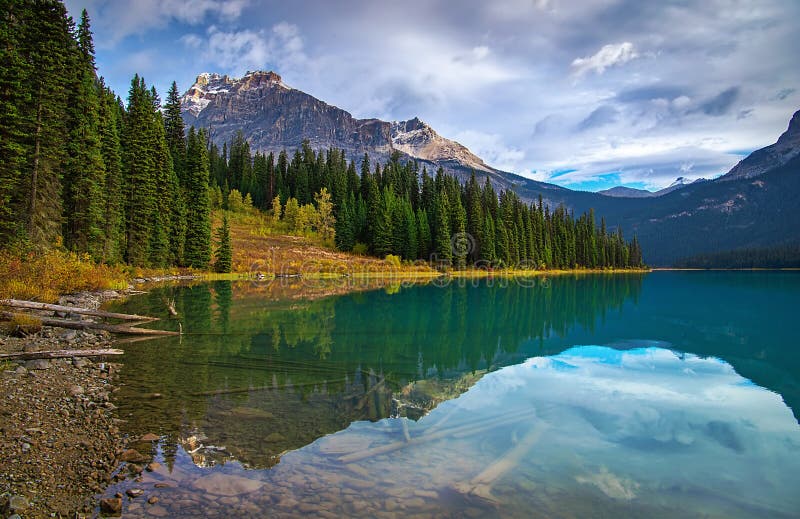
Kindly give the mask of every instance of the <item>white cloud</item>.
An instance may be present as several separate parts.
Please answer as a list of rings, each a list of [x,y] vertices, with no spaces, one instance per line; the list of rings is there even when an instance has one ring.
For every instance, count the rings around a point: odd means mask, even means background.
[[[503,137],[498,134],[490,134],[472,130],[468,130],[457,133],[453,139],[466,146],[475,154],[480,157],[489,165],[498,169],[506,171],[516,171],[520,169],[525,159],[525,152],[519,148],[508,146],[503,142]]]
[[[174,21],[190,25],[199,25],[211,19],[223,22],[230,22],[239,19],[245,8],[250,4],[250,0],[137,0],[133,2],[125,2],[117,0],[69,0],[65,3],[74,17],[83,8],[87,9],[92,20],[94,29],[99,32],[97,40],[99,48],[110,48],[115,46],[118,42],[131,35],[144,34],[151,30],[164,28]]]
[[[295,69],[303,65],[307,60],[303,47],[303,41],[297,26],[281,21],[269,30],[253,30],[225,31],[213,25],[208,28],[204,37],[193,34],[184,35],[180,40],[190,49],[202,49],[202,59],[211,66],[218,67],[228,73],[240,75],[249,70],[272,68],[280,73]]]
[[[489,47],[485,46],[477,46],[472,49],[473,56],[476,60],[480,60],[486,58],[490,53]]]
[[[582,58],[576,58],[571,65],[573,72],[576,77],[581,77],[587,73],[594,72],[601,75],[606,69],[614,66],[621,65],[639,57],[639,55],[631,42],[625,42],[617,44],[608,44],[603,46],[596,54]]]

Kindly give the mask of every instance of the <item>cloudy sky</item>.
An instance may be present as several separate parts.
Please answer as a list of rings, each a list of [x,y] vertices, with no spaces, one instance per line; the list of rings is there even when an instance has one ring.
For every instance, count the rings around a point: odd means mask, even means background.
[[[797,0],[448,0],[336,0],[263,1],[259,0],[70,0],[65,3],[75,18],[85,6],[92,20],[100,75],[124,98],[136,71],[163,93],[174,79],[184,92],[204,70],[240,76],[248,70],[276,70],[288,84],[361,117],[403,120],[418,116],[444,136],[463,143],[495,167],[577,189],[596,190],[620,184],[653,189],[667,186],[677,177],[713,177],[725,172],[746,154],[775,141],[800,105],[800,39],[797,35],[800,4]]]

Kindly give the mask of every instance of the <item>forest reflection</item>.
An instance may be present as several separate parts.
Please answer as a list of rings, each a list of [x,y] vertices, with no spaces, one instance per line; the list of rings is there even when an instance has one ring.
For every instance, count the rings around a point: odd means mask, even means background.
[[[445,286],[434,284],[411,286],[390,285],[382,289],[317,298],[307,287],[290,288],[224,281],[157,288],[124,304],[125,311],[163,315],[166,301],[174,299],[184,336],[144,342],[127,347],[117,401],[131,434],[154,432],[168,436],[165,453],[168,464],[180,442],[200,466],[236,459],[248,467],[269,467],[278,462],[282,453],[307,445],[322,436],[345,428],[352,422],[402,415],[417,418],[440,402],[459,395],[486,373],[543,353],[544,341],[579,329],[589,333],[604,322],[608,314],[638,300],[644,275],[559,276],[524,280],[498,279],[478,283],[454,279]],[[166,327],[177,327],[175,320],[162,323]]]

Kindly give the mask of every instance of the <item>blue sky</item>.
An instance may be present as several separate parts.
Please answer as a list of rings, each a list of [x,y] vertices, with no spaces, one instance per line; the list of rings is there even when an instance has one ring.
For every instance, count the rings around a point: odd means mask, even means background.
[[[725,172],[748,152],[775,142],[800,104],[800,40],[797,36],[800,3],[795,0],[690,0],[668,1],[626,0],[460,0],[408,0],[400,3],[371,0],[294,0],[290,2],[247,0],[68,0],[67,7],[76,19],[83,7],[88,10],[94,29],[99,73],[125,99],[132,75],[138,72],[163,95],[174,79],[182,92],[204,71],[240,76],[248,70],[275,70],[286,83],[359,116],[401,121],[418,116],[444,136],[461,142],[494,167],[576,189],[595,190],[617,185],[654,189],[664,187],[680,176],[710,178]]]

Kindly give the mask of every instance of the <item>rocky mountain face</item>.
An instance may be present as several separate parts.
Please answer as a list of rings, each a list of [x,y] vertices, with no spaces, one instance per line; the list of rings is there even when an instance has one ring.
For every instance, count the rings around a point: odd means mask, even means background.
[[[285,84],[276,72],[248,72],[242,79],[211,73],[201,74],[182,98],[183,115],[187,125],[209,128],[213,140],[219,145],[231,141],[237,131],[243,131],[253,150],[268,152],[293,151],[306,139],[313,149],[338,148],[344,150],[348,159],[359,162],[366,152],[373,161],[386,162],[394,151],[398,151],[403,157],[416,159],[431,171],[441,166],[447,171],[463,177],[473,169],[478,173],[491,176],[500,185],[509,186],[510,182],[462,145],[438,135],[432,128],[418,118],[397,122],[387,122],[376,119],[356,119],[349,113]]]
[[[796,157],[800,156],[800,110],[797,110],[792,118],[786,131],[781,135],[776,143],[756,151],[741,161],[725,175],[719,179],[725,181],[756,177],[774,168],[788,163]]]

